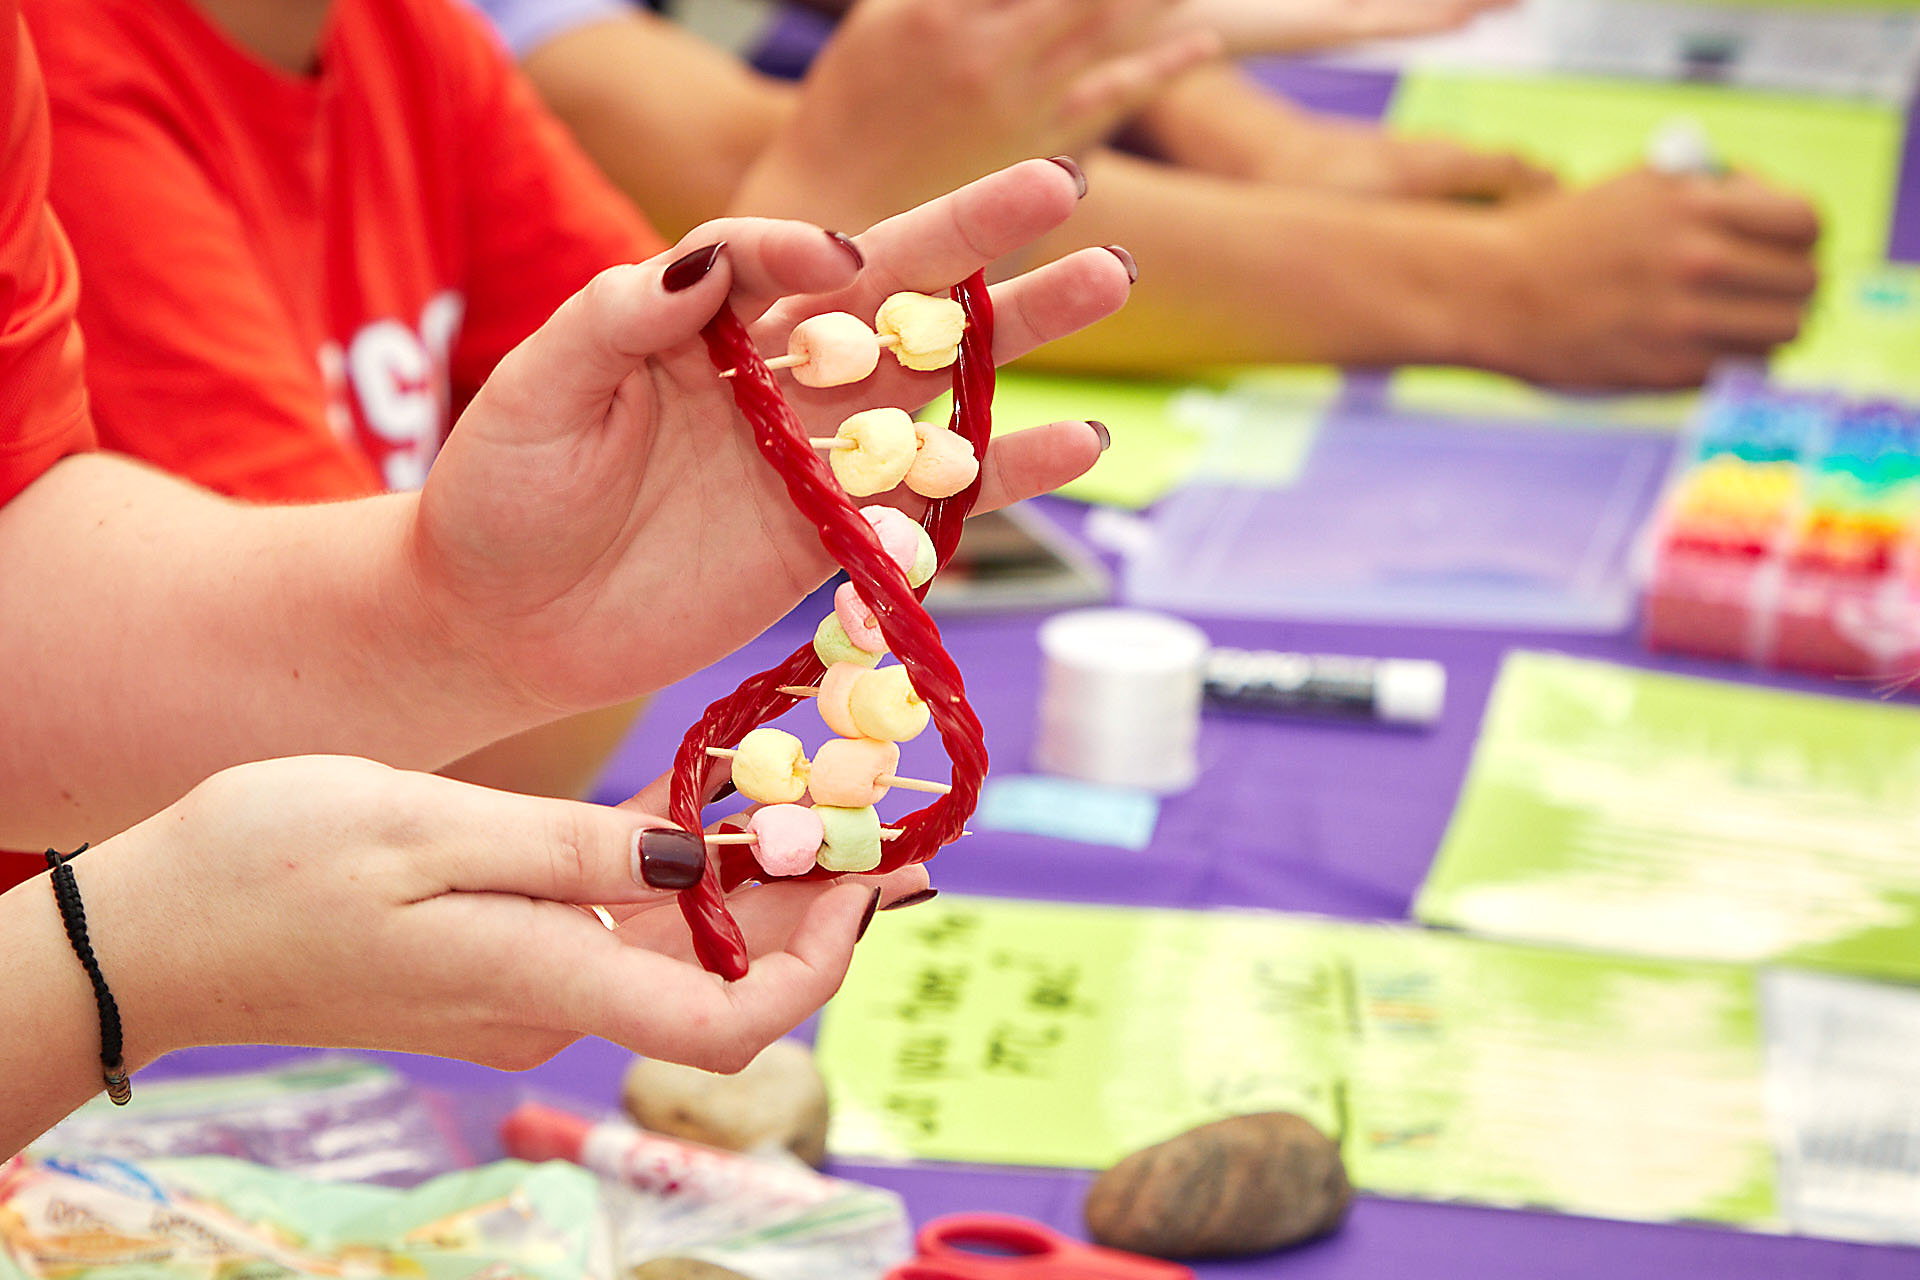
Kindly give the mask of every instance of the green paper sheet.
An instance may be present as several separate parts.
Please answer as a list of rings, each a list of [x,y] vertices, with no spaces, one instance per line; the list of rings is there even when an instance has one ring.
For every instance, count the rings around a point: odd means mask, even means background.
[[[1312,433],[1299,422],[1299,414],[1324,408],[1339,390],[1339,372],[1322,366],[1221,372],[1207,379],[1139,379],[1088,377],[1002,371],[995,394],[996,431],[1013,431],[1058,420],[1095,419],[1108,426],[1113,444],[1088,473],[1058,490],[1059,495],[1085,502],[1134,509],[1149,506],[1199,470],[1212,469],[1228,436],[1249,447],[1239,450],[1241,463],[1250,463],[1263,482],[1284,485],[1296,475]],[[1217,423],[1218,391],[1230,384],[1296,407],[1298,412],[1276,419],[1270,430],[1250,431],[1239,420]],[[951,400],[943,397],[921,413],[923,420],[945,421]]]
[[[1267,1109],[1294,1110],[1338,1136],[1355,1185],[1380,1194],[1537,1206],[1636,1220],[1698,1219],[1760,1227],[1777,1225],[1752,977],[1732,968],[1559,953],[1408,929],[1271,914],[1102,908],[943,897],[935,907],[878,919],[823,1023],[816,1051],[835,1098],[831,1146],[837,1155],[1096,1167],[1209,1119]]]
[[[1420,919],[1480,933],[1623,952],[1742,962],[1779,960],[1885,978],[1920,980],[1920,709],[1669,675],[1549,654],[1509,654],[1493,692],[1458,806],[1414,911]]]
[[[1882,270],[1895,194],[1904,119],[1897,108],[1879,103],[1698,85],[1576,77],[1523,76],[1416,69],[1404,75],[1388,116],[1396,131],[1438,133],[1485,146],[1517,149],[1554,168],[1575,186],[1600,181],[1642,164],[1649,137],[1666,122],[1683,117],[1697,122],[1729,164],[1811,197],[1820,209],[1824,230],[1818,257],[1828,284],[1801,339],[1776,357],[1781,376],[1800,382],[1886,392],[1920,385],[1909,341],[1920,324],[1920,305],[1901,309],[1899,325],[1889,328],[1884,290],[1875,304],[1859,285]],[[1408,369],[1394,377],[1395,400],[1409,408],[1539,415],[1548,395],[1506,378],[1457,370]],[[1610,403],[1606,415],[1612,420],[1677,424],[1684,416],[1686,397],[1629,396]],[[1576,401],[1591,417],[1595,404]]]

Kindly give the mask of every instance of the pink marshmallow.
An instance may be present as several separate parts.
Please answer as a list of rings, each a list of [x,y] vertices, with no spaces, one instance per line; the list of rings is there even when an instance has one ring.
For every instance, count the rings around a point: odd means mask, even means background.
[[[884,506],[869,506],[862,509],[862,514],[874,528],[883,549],[900,567],[904,574],[910,571],[919,552],[923,531],[917,521],[896,508]]]
[[[855,663],[835,663],[828,667],[821,680],[816,704],[823,721],[832,732],[846,738],[863,737],[854,723],[851,708],[851,698],[854,684],[869,672],[869,668]]]
[[[789,338],[789,353],[806,358],[804,362],[793,369],[793,375],[800,384],[812,387],[833,387],[860,381],[875,371],[880,351],[876,334],[857,317],[845,312],[830,312],[811,317],[796,326]]]
[[[887,652],[887,643],[874,614],[861,597],[852,582],[842,583],[835,593],[835,614],[848,638],[855,647],[863,652],[876,654]]]
[[[955,432],[939,424],[914,423],[919,448],[905,478],[908,488],[921,496],[938,499],[954,496],[972,484],[979,472],[979,463],[970,442]]]
[[[811,808],[796,804],[774,804],[757,809],[747,820],[747,828],[758,838],[753,847],[756,859],[766,874],[774,876],[798,876],[812,869],[824,839],[824,828],[821,818]]]
[[[891,787],[880,778],[895,774],[901,753],[895,743],[865,738],[839,738],[824,743],[816,753],[809,778],[810,795],[816,804],[847,808],[862,808],[877,803]]]

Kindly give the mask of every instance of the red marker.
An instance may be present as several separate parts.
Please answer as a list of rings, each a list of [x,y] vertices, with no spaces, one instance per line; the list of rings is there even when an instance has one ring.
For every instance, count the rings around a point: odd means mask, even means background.
[[[519,1107],[502,1122],[501,1139],[508,1154],[527,1161],[565,1160],[652,1195],[710,1202],[749,1200],[757,1205],[805,1207],[825,1201],[840,1193],[841,1185],[812,1171],[664,1137],[618,1120],[594,1122],[562,1110],[531,1103]]]

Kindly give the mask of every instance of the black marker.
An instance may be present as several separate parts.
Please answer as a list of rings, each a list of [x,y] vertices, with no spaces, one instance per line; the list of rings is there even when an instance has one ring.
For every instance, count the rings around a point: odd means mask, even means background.
[[[1369,719],[1385,723],[1426,726],[1438,721],[1445,700],[1445,669],[1434,660],[1386,659],[1217,648],[1210,651],[1204,666],[1204,693],[1211,704],[1239,709]]]

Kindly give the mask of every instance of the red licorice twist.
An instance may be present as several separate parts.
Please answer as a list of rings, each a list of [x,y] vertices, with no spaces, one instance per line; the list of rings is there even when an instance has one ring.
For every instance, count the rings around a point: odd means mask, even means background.
[[[903,833],[885,845],[876,875],[927,859],[958,836],[976,806],[988,763],[981,726],[965,696],[963,679],[921,603],[927,587],[914,590],[821,457],[736,316],[725,305],[702,332],[715,369],[733,369],[734,399],[797,507],[814,525],[828,554],[847,571],[919,695],[926,701],[952,764],[950,793],[894,823]],[[787,711],[801,699],[777,691],[779,687],[817,685],[825,670],[808,642],[777,666],[744,681],[733,693],[711,705],[686,735],[674,759],[669,817],[689,832],[700,833],[709,747],[735,747],[748,732]],[[747,848],[726,845],[713,853],[701,882],[678,895],[703,967],[731,981],[746,975],[748,959],[744,938],[726,906],[725,893],[751,879],[767,877]],[[993,312],[983,274],[977,273],[951,291],[968,320],[954,369],[953,427],[983,459],[991,434]],[[982,483],[979,479],[952,498],[931,501],[922,517],[943,568],[951,557]],[[823,878],[837,874],[817,868],[800,878]]]

